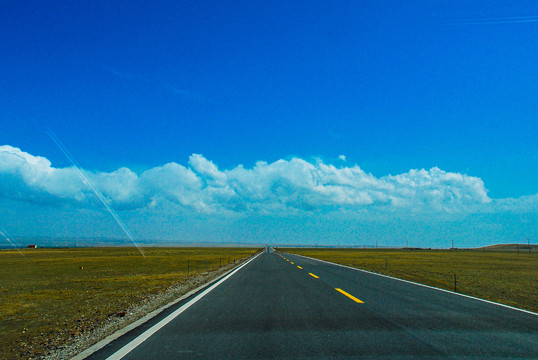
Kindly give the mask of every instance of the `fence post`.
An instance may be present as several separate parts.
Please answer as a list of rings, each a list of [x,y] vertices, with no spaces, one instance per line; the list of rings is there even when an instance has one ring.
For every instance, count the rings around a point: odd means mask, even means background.
[[[454,274],[454,292],[457,292],[457,281],[456,274]]]
[[[208,262],[206,259],[206,273],[208,270]]]
[[[385,268],[387,271],[388,267],[388,259],[385,259]]]
[[[222,265],[222,260],[223,259],[219,258],[219,269]]]
[[[188,259],[187,264],[187,277],[189,280],[190,266],[190,262]]]

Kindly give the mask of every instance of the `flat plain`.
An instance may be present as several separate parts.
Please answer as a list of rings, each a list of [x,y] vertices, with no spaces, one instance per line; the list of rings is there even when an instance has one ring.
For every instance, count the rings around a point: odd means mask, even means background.
[[[514,247],[506,251],[486,249],[476,250],[433,250],[375,249],[337,248],[333,249],[319,248],[279,248],[283,252],[307,256],[353,267],[419,283],[457,292],[532,311],[538,313],[538,251],[534,248],[529,254],[528,249],[517,252]]]
[[[13,250],[0,250],[0,358],[8,359],[41,357],[75,340],[84,334],[93,331],[113,319],[126,317],[138,306],[148,303],[169,289],[187,284],[192,288],[218,270],[232,267],[234,263],[257,252],[254,248],[144,248],[145,258],[134,248],[116,247],[112,248],[87,248],[25,249],[20,252]],[[181,287],[188,291],[188,285]]]

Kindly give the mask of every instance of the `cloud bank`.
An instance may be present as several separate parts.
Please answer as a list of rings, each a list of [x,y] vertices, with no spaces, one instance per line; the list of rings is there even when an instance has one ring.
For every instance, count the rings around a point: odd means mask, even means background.
[[[172,162],[138,174],[125,167],[112,172],[85,172],[115,209],[149,209],[174,204],[184,211],[205,214],[245,214],[280,215],[304,213],[356,212],[361,213],[370,211],[438,214],[507,211],[517,210],[521,208],[537,210],[538,195],[515,199],[490,200],[483,182],[480,178],[458,173],[447,172],[438,168],[414,170],[402,174],[377,177],[365,172],[358,166],[341,167],[319,161],[314,163],[298,158],[270,163],[261,161],[251,168],[245,168],[241,165],[229,170],[220,170],[216,164],[199,154],[192,154],[185,166]],[[97,208],[101,206],[94,195],[78,176],[74,167],[55,168],[48,159],[27,153],[15,147],[5,145],[0,147],[0,198],[57,206],[67,206],[82,208]]]

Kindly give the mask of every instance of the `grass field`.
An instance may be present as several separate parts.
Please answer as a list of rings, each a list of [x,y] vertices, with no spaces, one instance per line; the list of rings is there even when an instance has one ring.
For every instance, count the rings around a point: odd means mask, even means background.
[[[74,249],[25,249],[20,253],[14,250],[0,250],[0,359],[39,357],[54,349],[103,324],[110,318],[121,317],[134,305],[142,303],[172,286],[183,283],[200,275],[220,268],[255,253],[257,249],[237,248],[145,248],[146,258],[142,257],[135,248],[78,248]]]
[[[400,278],[449,290],[454,290],[454,274],[456,274],[458,292],[533,311],[538,313],[538,251],[529,253],[525,250],[519,253],[512,251],[505,252],[497,251],[492,252],[473,250],[412,250],[348,249],[293,249],[283,248],[279,251],[308,256]]]

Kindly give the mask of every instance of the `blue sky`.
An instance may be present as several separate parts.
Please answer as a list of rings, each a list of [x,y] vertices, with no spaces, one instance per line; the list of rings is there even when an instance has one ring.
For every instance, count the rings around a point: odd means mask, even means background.
[[[26,160],[42,157],[51,162],[51,169],[66,169],[72,165],[47,134],[48,128],[57,135],[94,181],[127,224],[144,237],[202,236],[217,241],[224,228],[231,229],[228,238],[304,237],[306,243],[311,234],[323,228],[324,238],[346,237],[335,229],[345,223],[354,231],[349,240],[369,231],[371,240],[380,235],[389,243],[418,221],[430,224],[416,227],[415,239],[421,239],[436,224],[446,224],[447,234],[478,233],[464,219],[479,217],[488,230],[479,236],[481,243],[509,237],[517,230],[536,237],[536,204],[538,165],[538,46],[538,4],[534,1],[419,1],[413,2],[377,1],[302,2],[204,1],[54,1],[1,1],[0,6],[0,143],[27,154]],[[0,208],[5,213],[1,226],[13,235],[94,235],[93,229],[110,220],[69,174],[52,187],[51,180],[41,183],[47,165],[27,174],[27,166],[5,160],[0,171]],[[338,176],[357,192],[318,196],[324,180],[309,189],[306,178],[289,176],[302,166],[328,176],[320,164],[346,170],[357,166],[380,182],[361,196],[363,175]],[[292,182],[291,193],[305,192],[300,206],[293,205],[279,193],[240,193],[249,181],[241,175],[220,175],[241,165],[254,174],[257,161],[272,164],[282,159],[287,162],[276,176],[255,178],[272,190],[285,178]],[[170,181],[189,193],[191,197],[163,194],[170,185],[158,187],[151,171],[173,162],[193,172],[205,190],[198,192],[171,176]],[[424,198],[425,187],[419,187],[412,196],[399,191],[402,182],[385,177],[410,173],[411,169],[424,169],[431,180],[443,188],[441,198]],[[148,184],[121,196],[105,186],[99,174],[111,174],[123,166]],[[413,209],[419,197],[422,210],[412,220],[387,213],[404,200]],[[90,211],[85,223],[49,223],[58,210],[67,215]],[[211,191],[220,186],[235,194],[234,207]],[[150,200],[163,197],[174,206],[159,205],[143,217]],[[194,165],[193,153],[219,168],[208,178],[208,163]],[[197,233],[188,218],[195,217],[212,229]],[[443,174],[431,169],[464,176],[453,185]],[[118,235],[112,223],[102,235]],[[405,224],[387,231],[385,224],[395,222]],[[17,223],[13,220],[21,216],[36,220]],[[506,202],[521,202],[506,212]],[[159,228],[164,217],[171,231]],[[446,193],[458,194],[456,205]],[[476,203],[460,200],[467,193]],[[483,189],[476,190],[475,179],[481,180]],[[292,163],[296,158],[314,167]],[[350,224],[347,217],[363,219]],[[235,226],[252,229],[242,233]]]

